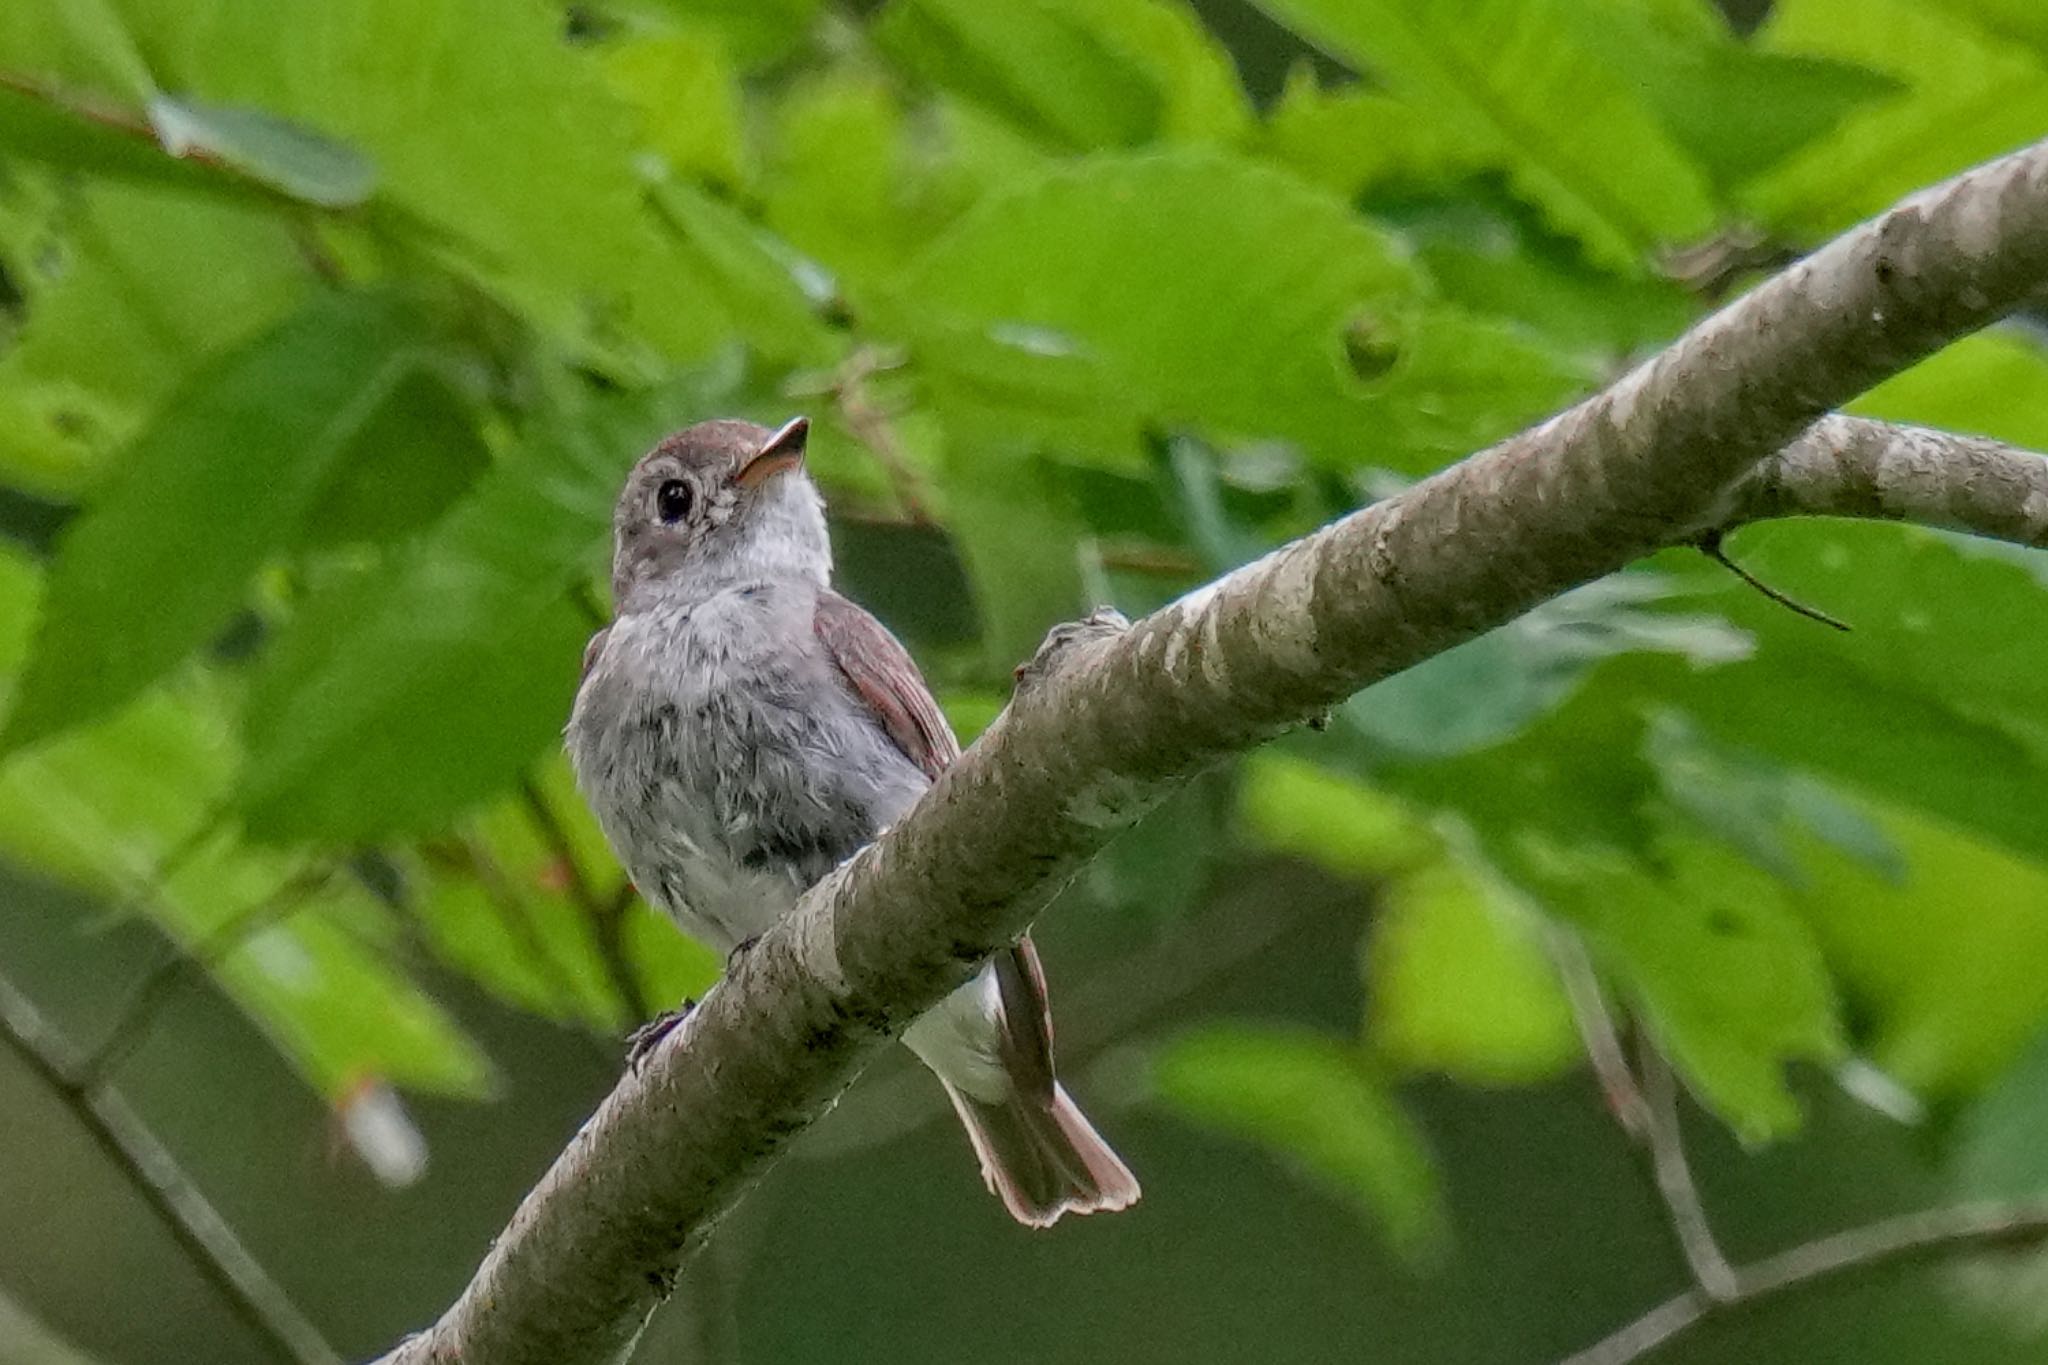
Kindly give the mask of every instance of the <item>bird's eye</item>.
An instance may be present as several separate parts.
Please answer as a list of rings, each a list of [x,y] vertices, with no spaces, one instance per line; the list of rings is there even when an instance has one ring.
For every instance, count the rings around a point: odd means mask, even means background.
[[[666,524],[673,525],[685,519],[690,513],[694,499],[693,490],[686,481],[679,479],[669,479],[659,485],[656,496],[656,510],[661,521]]]

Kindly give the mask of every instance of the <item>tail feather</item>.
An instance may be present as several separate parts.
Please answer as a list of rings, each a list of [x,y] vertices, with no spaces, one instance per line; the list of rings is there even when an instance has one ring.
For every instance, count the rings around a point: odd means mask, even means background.
[[[1055,1082],[1049,1094],[1031,1095],[1014,1090],[999,1104],[975,1099],[948,1082],[945,1087],[979,1157],[984,1180],[1021,1224],[1048,1228],[1066,1213],[1084,1214],[1125,1209],[1139,1198],[1140,1188],[1131,1171],[1099,1135],[1062,1087]]]

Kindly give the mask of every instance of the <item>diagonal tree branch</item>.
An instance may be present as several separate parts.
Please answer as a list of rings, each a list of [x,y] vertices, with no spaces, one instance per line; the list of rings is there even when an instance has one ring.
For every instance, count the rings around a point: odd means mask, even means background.
[[[116,1094],[87,1078],[73,1050],[25,995],[0,976],[0,1043],[14,1053],[62,1102],[187,1253],[196,1269],[219,1290],[235,1313],[270,1345],[279,1359],[297,1365],[340,1365],[341,1359],[239,1239],[132,1108]]]
[[[899,825],[812,890],[607,1100],[523,1203],[465,1291],[439,1322],[390,1354],[393,1365],[617,1362],[717,1219],[885,1043],[1027,924],[1101,845],[1194,772],[1317,714],[1327,705],[1706,524],[1724,490],[1834,407],[1949,341],[2012,310],[2048,280],[2048,143],[1986,165],[1909,201],[1758,287],[1592,400],[1205,587],[1124,631],[1102,618],[1054,632],[1007,711]]]

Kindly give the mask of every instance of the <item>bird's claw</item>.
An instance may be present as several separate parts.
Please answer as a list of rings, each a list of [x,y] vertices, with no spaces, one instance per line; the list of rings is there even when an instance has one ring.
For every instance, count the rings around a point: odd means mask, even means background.
[[[677,1009],[664,1011],[636,1028],[627,1037],[627,1066],[637,1074],[653,1050],[686,1018],[695,1006],[695,1001],[685,999]]]

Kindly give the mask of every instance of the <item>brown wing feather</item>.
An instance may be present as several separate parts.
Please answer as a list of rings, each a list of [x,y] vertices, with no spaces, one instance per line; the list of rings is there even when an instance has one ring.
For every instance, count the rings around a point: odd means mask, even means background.
[[[899,749],[933,780],[960,754],[959,744],[908,652],[878,620],[849,600],[829,590],[820,594],[814,618],[815,634],[859,698],[869,707]]]
[[[1045,977],[1033,942],[1027,933],[1009,951],[997,954],[993,962],[1002,1010],[1003,1061],[1008,1074],[1022,1092],[1049,1102],[1055,1083],[1052,1023]]]
[[[596,631],[589,641],[584,652],[579,680],[579,688],[583,680],[587,679],[593,667],[601,655],[608,637],[610,626],[605,626]]]
[[[815,633],[859,697],[870,707],[897,746],[932,779],[960,755],[959,744],[908,652],[872,615],[842,596],[829,591],[820,594],[814,621]],[[993,963],[1002,1007],[1002,1046],[1005,1068],[1024,1093],[1050,1098],[1054,1080],[1051,1022],[1044,976],[1032,941],[1026,934],[1011,949],[996,956]]]

